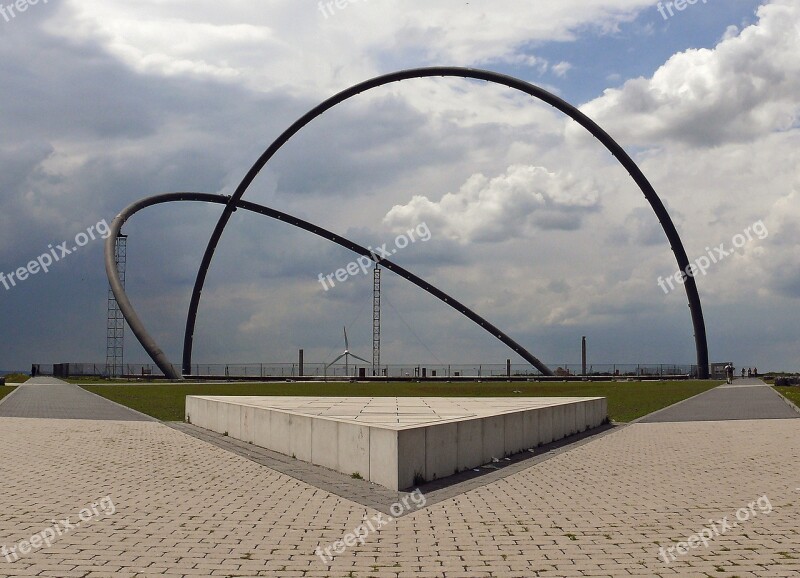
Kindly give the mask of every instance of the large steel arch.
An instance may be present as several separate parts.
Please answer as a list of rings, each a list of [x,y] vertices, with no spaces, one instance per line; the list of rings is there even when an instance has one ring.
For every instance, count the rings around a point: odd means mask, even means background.
[[[231,200],[229,196],[201,193],[180,192],[164,194],[142,199],[123,210],[113,221],[104,251],[106,272],[114,295],[121,310],[134,334],[153,360],[167,377],[173,379],[180,378],[169,360],[154,338],[149,334],[130,301],[121,282],[115,260],[114,242],[120,233],[122,227],[133,215],[146,208],[165,203],[185,201],[195,201],[222,204],[226,204]],[[552,375],[552,371],[528,351],[492,324],[452,297],[402,267],[387,259],[381,259],[381,266],[416,285],[442,301],[486,330],[525,359],[545,375]],[[369,249],[314,224],[268,207],[241,200],[237,203],[236,208],[260,214],[302,229],[335,243],[365,257],[373,258]]]
[[[229,200],[211,236],[199,268],[191,298],[184,338],[183,373],[190,376],[194,334],[201,295],[212,259],[225,228],[243,196],[257,176],[270,160],[292,137],[313,120],[337,105],[361,93],[392,83],[412,79],[431,77],[454,77],[474,79],[506,86],[525,93],[552,106],[570,117],[586,129],[610,151],[630,174],[653,209],[665,232],[681,272],[694,271],[690,268],[688,257],[678,233],[665,207],[652,186],[636,163],[613,138],[585,114],[564,100],[541,88],[519,79],[490,71],[458,67],[431,67],[405,70],[377,77],[353,86],[331,97],[302,116],[275,140],[252,167]],[[694,276],[683,273],[684,283],[693,324],[699,377],[706,379],[709,371],[707,338],[702,308]]]

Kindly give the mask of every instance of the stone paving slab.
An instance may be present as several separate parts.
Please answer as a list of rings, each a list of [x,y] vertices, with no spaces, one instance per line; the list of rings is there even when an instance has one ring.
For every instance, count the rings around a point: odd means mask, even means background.
[[[153,421],[153,418],[132,410],[91,393],[75,385],[54,378],[41,377],[31,379],[2,400],[0,407],[0,417],[112,420],[119,421]]]
[[[75,522],[81,509],[109,496],[115,511],[92,519],[12,563],[0,556],[0,576],[185,576],[430,577],[715,576],[796,576],[800,568],[800,420],[772,420],[683,423],[642,423],[625,427],[495,482],[408,513],[379,527],[323,563],[315,550],[330,548],[380,513],[154,422],[63,420],[0,418],[3,490],[0,495],[0,546],[13,546],[52,525],[52,520],[69,517]],[[761,512],[666,565],[658,551],[681,542],[714,520],[732,516],[764,495],[769,498],[771,512]]]
[[[412,429],[425,425],[435,425],[444,423],[496,416],[506,414],[572,404],[601,399],[596,397],[494,397],[470,398],[448,397],[372,397],[296,396],[221,396],[195,395],[190,398],[265,409],[272,409],[300,415],[397,430]]]

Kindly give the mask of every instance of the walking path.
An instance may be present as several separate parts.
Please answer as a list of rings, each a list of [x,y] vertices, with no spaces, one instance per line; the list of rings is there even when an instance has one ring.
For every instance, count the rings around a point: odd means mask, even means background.
[[[758,409],[767,419],[741,419],[741,407],[762,394],[735,387],[717,388],[721,401],[733,400],[725,421],[647,421],[626,426],[491,483],[418,509],[413,501],[400,518],[377,522],[378,511],[318,488],[155,421],[84,420],[90,402],[76,387],[25,385],[0,405],[0,416],[13,409],[22,417],[0,417],[0,481],[0,576],[46,576],[94,578],[160,576],[238,576],[394,578],[585,577],[795,577],[800,571],[800,419],[774,419],[773,410]],[[695,408],[711,405],[701,396],[676,407],[704,418],[716,417]],[[35,548],[33,537],[52,527],[58,519],[60,534]],[[72,409],[66,412],[40,398],[54,392]],[[42,419],[33,416],[60,412],[74,419]],[[705,529],[706,542],[689,538]],[[112,410],[100,403],[96,417]]]
[[[741,378],[734,380],[733,385],[723,385],[675,405],[645,417],[640,423],[745,420],[764,419],[800,419],[800,414],[795,406],[789,403],[771,387],[758,379]]]
[[[99,420],[134,421],[153,421],[153,419],[88,392],[77,385],[70,384],[58,379],[47,377],[36,377],[20,386],[0,403],[0,417]]]

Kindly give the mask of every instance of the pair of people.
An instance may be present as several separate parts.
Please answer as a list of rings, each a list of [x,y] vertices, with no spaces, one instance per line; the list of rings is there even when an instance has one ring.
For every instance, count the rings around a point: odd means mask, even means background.
[[[757,377],[757,368],[747,368],[746,373],[748,378],[753,377]],[[745,370],[746,369],[742,368],[741,372],[743,379],[745,376]]]

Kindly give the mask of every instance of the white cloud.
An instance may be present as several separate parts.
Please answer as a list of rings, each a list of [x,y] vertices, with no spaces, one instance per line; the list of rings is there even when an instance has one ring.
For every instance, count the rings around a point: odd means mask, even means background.
[[[756,248],[746,255],[746,267],[764,281],[761,288],[766,294],[800,300],[800,237],[800,179],[798,179],[792,191],[776,201],[765,221],[769,226],[769,236],[763,245]]]
[[[422,195],[414,196],[408,204],[392,207],[383,222],[397,231],[424,221],[447,237],[464,243],[475,242],[501,242],[536,230],[560,229],[569,230],[579,228],[584,214],[600,209],[599,197],[596,183],[578,179],[569,173],[553,173],[542,167],[513,165],[504,174],[491,179],[481,174],[472,175],[457,193],[447,193],[437,203]]]
[[[572,65],[568,62],[562,61],[552,67],[552,70],[555,75],[562,78],[566,76],[568,72],[572,69]]]
[[[797,126],[800,110],[797,96],[800,91],[800,4],[794,0],[777,0],[758,9],[759,22],[737,33],[730,27],[715,49],[690,49],[675,55],[656,71],[652,78],[639,78],[627,81],[621,89],[607,89],[603,96],[585,105],[581,110],[628,143],[651,145],[667,140],[714,147],[722,143],[747,141],[769,132],[789,129]]]
[[[651,0],[539,0],[530,3],[511,0],[466,3],[459,0],[439,0],[435,3],[417,0],[380,0],[354,3],[326,18],[315,1],[277,0],[267,3],[236,0],[222,4],[211,0],[198,0],[189,4],[175,0],[145,0],[137,2],[98,0],[73,0],[67,3],[69,23],[51,21],[50,32],[84,40],[95,36],[134,69],[168,75],[187,73],[219,78],[233,78],[259,90],[272,90],[278,85],[317,94],[352,84],[381,71],[383,60],[413,59],[421,64],[472,65],[521,57],[539,69],[544,61],[524,48],[536,42],[574,40],[582,29],[590,28],[612,33],[621,22],[631,21]]]

